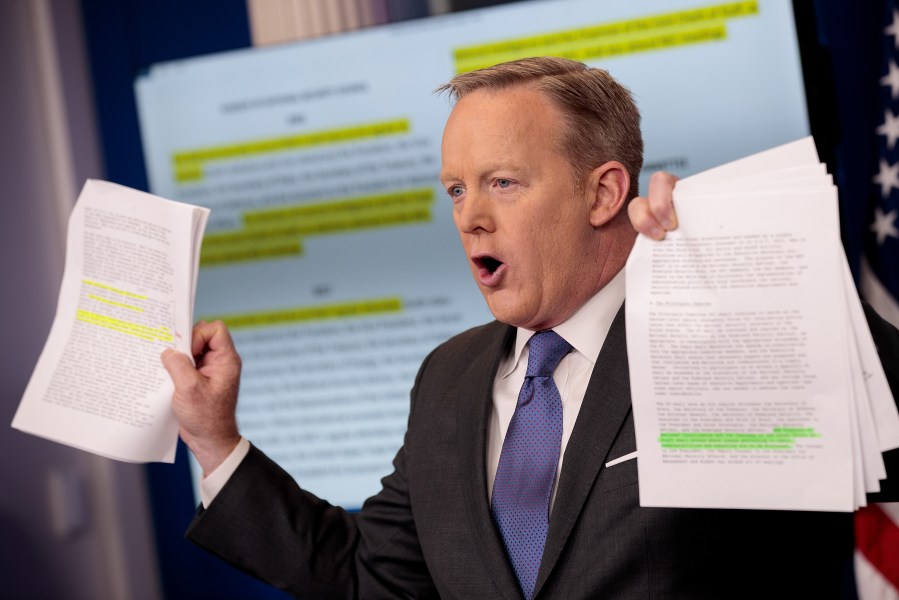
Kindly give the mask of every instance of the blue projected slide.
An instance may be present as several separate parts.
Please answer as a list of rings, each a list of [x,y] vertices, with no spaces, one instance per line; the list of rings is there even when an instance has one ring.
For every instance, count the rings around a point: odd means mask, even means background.
[[[558,0],[526,2],[390,25],[298,44],[234,52],[156,65],[136,83],[144,148],[152,192],[212,208],[204,246],[195,318],[223,318],[232,330],[245,367],[238,410],[241,431],[313,493],[350,509],[377,491],[402,440],[408,412],[408,393],[421,360],[439,341],[491,318],[467,268],[452,222],[450,203],[438,182],[441,132],[451,104],[432,91],[457,73],[524,56],[551,54],[571,57],[604,68],[633,91],[643,114],[647,173],[661,168],[682,176],[810,134],[791,3],[777,0],[727,2]]]

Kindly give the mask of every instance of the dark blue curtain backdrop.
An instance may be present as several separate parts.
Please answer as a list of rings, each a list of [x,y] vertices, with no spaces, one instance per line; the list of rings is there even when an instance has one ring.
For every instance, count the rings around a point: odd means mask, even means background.
[[[831,63],[834,99],[837,107],[835,122],[827,126],[834,143],[832,148],[834,163],[830,166],[840,190],[842,237],[851,266],[857,281],[864,236],[869,226],[868,207],[877,149],[873,131],[884,118],[878,104],[879,80],[881,73],[883,14],[885,3],[881,0],[854,2],[847,0],[817,0],[819,43],[828,52],[825,56]]]
[[[872,131],[884,120],[878,100],[882,55],[884,0],[795,0],[813,131],[821,156],[828,164],[840,188],[843,239],[854,273],[858,275],[858,264],[870,226],[871,181],[877,165],[877,141]],[[107,179],[138,189],[147,189],[133,87],[135,77],[153,63],[248,47],[251,43],[245,0],[81,0]],[[168,599],[284,598],[282,594],[234,570],[182,539],[195,510],[184,446],[179,448],[176,465],[152,465],[147,468],[164,593]],[[428,15],[427,0],[388,0],[391,21]],[[457,10],[503,3],[489,0],[455,0]]]
[[[245,0],[82,0],[82,8],[107,180],[147,191],[147,183],[133,86],[136,76],[154,63],[249,47],[251,41]],[[147,472],[163,594],[168,600],[284,599],[286,595],[236,570],[184,539],[184,533],[195,511],[186,447],[179,443],[176,463],[172,465],[148,465]]]

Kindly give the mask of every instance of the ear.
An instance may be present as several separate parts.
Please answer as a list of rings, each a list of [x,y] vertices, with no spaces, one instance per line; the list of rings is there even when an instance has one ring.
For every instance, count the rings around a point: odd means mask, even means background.
[[[590,204],[589,214],[592,227],[598,227],[606,224],[615,218],[626,205],[629,190],[630,178],[625,168],[619,161],[609,161],[593,170],[588,176],[586,189],[587,199]]]

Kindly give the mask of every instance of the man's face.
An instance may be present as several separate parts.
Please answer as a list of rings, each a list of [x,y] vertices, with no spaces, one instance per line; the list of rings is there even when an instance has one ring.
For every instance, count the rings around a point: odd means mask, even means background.
[[[599,231],[591,225],[589,214],[592,202],[589,193],[578,190],[565,154],[560,149],[562,114],[536,90],[517,88],[499,91],[478,90],[463,97],[454,108],[445,128],[442,147],[442,182],[452,200],[454,220],[475,279],[494,316],[500,321],[534,330],[550,328],[565,320],[598,290],[602,272]]]

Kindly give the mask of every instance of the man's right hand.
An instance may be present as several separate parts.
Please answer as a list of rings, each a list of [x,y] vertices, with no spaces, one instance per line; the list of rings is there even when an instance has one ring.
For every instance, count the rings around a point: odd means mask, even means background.
[[[204,471],[204,476],[209,474],[225,460],[240,440],[235,414],[241,368],[241,361],[225,324],[220,321],[209,323],[201,321],[194,326],[192,338],[192,352],[196,361],[196,368],[187,356],[170,348],[162,353],[162,363],[174,382],[175,390],[172,398],[174,414],[180,425],[180,436],[194,454]]]

